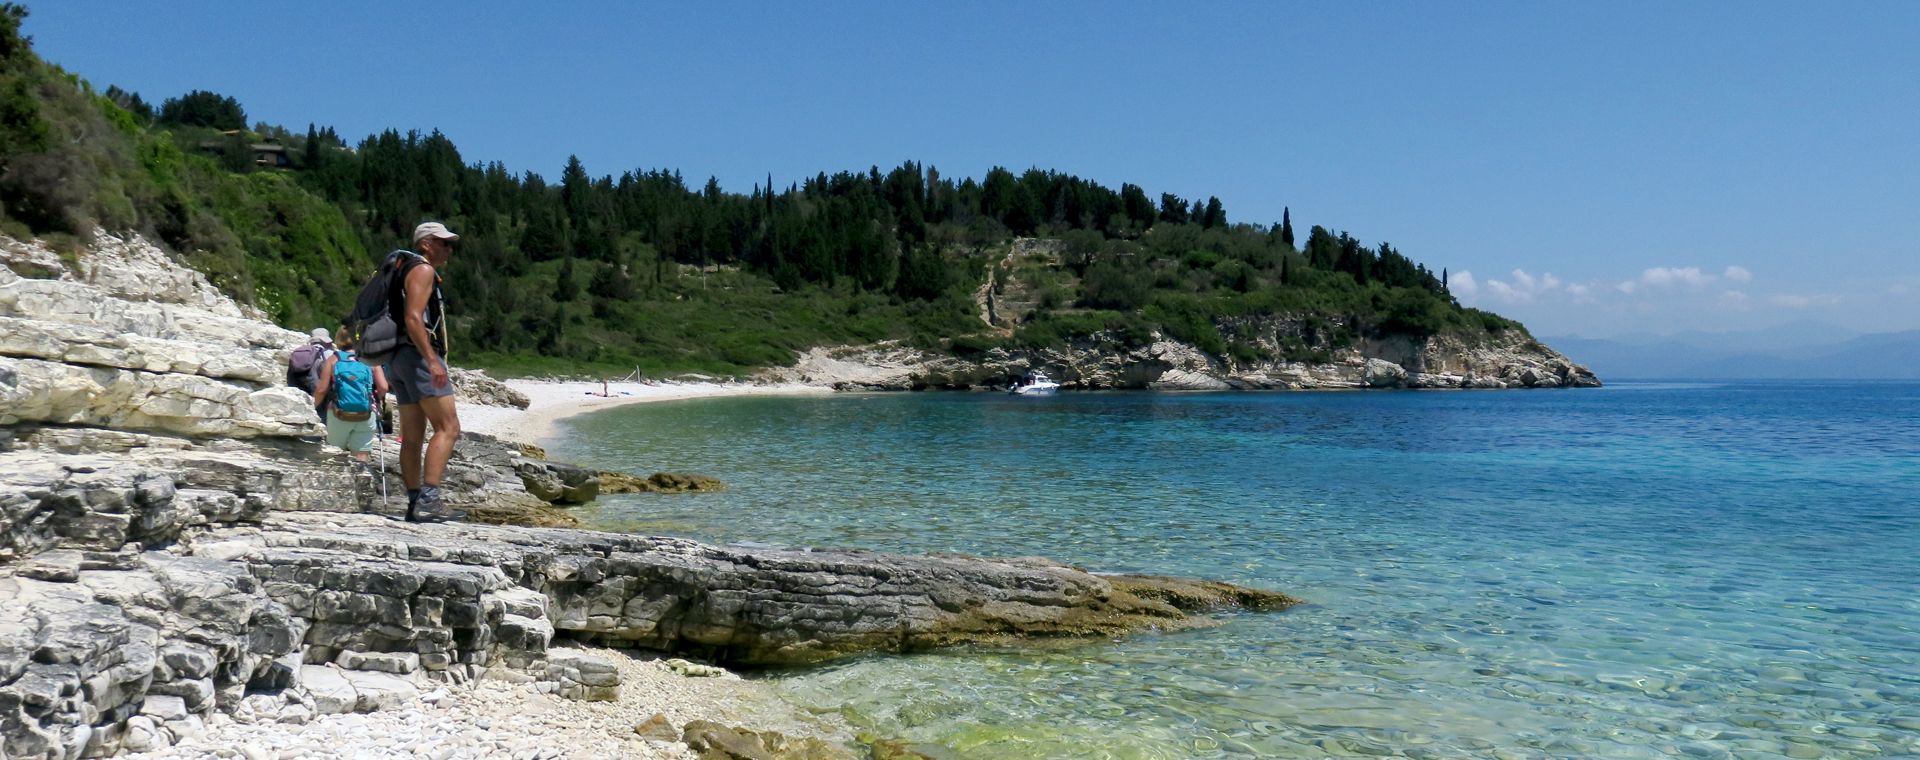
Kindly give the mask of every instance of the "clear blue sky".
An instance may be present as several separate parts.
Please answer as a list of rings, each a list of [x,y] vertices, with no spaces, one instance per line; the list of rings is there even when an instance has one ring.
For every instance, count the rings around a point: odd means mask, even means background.
[[[1772,3],[862,3],[277,3],[38,0],[25,27],[42,55],[102,87],[114,83],[156,102],[198,87],[237,97],[255,122],[332,125],[351,140],[387,127],[443,130],[470,161],[495,161],[552,177],[573,153],[596,175],[663,166],[743,192],[770,172],[781,186],[813,173],[921,160],[951,177],[1035,166],[1192,197],[1220,196],[1234,221],[1274,222],[1288,205],[1299,228],[1317,224],[1394,246],[1434,268],[1450,269],[1461,300],[1520,318],[1543,335],[1747,329],[1810,318],[1859,331],[1920,328],[1920,2]]]

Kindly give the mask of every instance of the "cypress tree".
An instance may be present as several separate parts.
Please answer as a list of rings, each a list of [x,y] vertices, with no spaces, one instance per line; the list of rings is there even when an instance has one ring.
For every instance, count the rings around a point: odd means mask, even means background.
[[[310,122],[302,155],[301,167],[309,170],[319,168],[322,157],[319,135],[314,124]]]
[[[574,280],[573,263],[573,257],[566,257],[563,262],[558,272],[553,297],[554,302],[572,302],[578,293],[578,287]]]

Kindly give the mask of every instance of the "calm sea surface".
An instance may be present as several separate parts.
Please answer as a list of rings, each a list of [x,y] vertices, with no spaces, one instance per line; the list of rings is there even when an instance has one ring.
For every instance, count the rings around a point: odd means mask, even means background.
[[[1222,628],[1041,651],[971,650],[905,657],[875,656],[773,677],[805,703],[842,709],[856,724],[960,758],[1159,758],[1354,755],[1545,757],[1863,757],[1920,754],[1920,383],[1735,384],[1626,384],[1586,391],[1181,394],[1095,393],[1032,399],[983,394],[910,394],[708,400],[636,406],[569,420],[555,449],[564,458],[611,469],[699,471],[731,484],[724,495],[608,497],[584,516],[596,527],[778,545],[1046,556],[1097,570],[1188,575],[1281,590],[1312,602],[1285,613],[1234,615]]]

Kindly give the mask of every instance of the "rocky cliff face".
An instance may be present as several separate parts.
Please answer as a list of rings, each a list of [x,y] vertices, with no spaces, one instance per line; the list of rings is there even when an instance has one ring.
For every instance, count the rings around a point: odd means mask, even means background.
[[[906,651],[959,642],[1038,636],[1106,636],[1143,628],[1178,628],[1207,622],[1197,614],[1216,607],[1278,608],[1294,602],[1282,595],[1194,581],[1100,576],[1052,563],[713,547],[689,541],[566,530],[457,524],[415,525],[394,521],[400,486],[392,469],[364,471],[315,440],[323,431],[304,392],[278,386],[287,355],[304,337],[254,318],[148,243],[101,235],[93,249],[65,258],[41,245],[0,239],[0,535],[0,758],[72,758],[162,747],[203,730],[207,720],[302,722],[317,713],[378,710],[478,678],[505,678],[574,699],[606,699],[621,687],[616,669],[594,656],[552,646],[568,637],[699,654],[721,661],[756,664],[808,662],[857,651]],[[481,515],[543,508],[548,500],[592,499],[592,473],[552,463],[498,440],[463,436],[445,482],[455,502]],[[462,402],[510,396],[481,378],[461,376]]]
[[[1277,360],[1239,362],[1157,334],[1148,345],[1131,348],[1119,346],[1116,336],[1094,336],[1061,348],[1021,351],[994,349],[970,360],[932,353],[895,343],[814,349],[802,355],[794,367],[769,371],[770,379],[825,384],[848,389],[894,390],[1004,386],[1036,368],[1071,388],[1183,390],[1428,388],[1552,388],[1601,386],[1592,372],[1520,332],[1512,331],[1470,340],[1449,334],[1421,340],[1402,336],[1362,340],[1351,346],[1334,349],[1302,319],[1281,317],[1252,319],[1233,327],[1271,355],[1282,355],[1284,345],[1319,345],[1326,360],[1313,362]]]
[[[1084,389],[1218,390],[1418,388],[1536,388],[1599,387],[1594,373],[1518,330],[1480,336],[1442,335],[1426,338],[1395,336],[1336,341],[1336,332],[1365,332],[1354,325],[1332,325],[1326,318],[1304,315],[1271,315],[1226,319],[1214,326],[1224,335],[1234,335],[1266,356],[1312,356],[1308,361],[1268,360],[1243,361],[1215,354],[1156,332],[1146,345],[1129,345],[1121,335],[1101,334],[1073,340],[1066,346],[1037,350],[994,349],[965,359],[922,351],[893,342],[872,345],[815,348],[801,355],[795,366],[767,371],[767,379],[864,390],[959,389],[1006,386],[1034,370],[1041,370],[1067,387]],[[982,328],[1004,337],[1042,308],[1037,285],[1020,275],[1025,267],[1046,270],[1058,278],[1073,279],[1063,266],[1064,247],[1060,240],[1020,238],[994,263],[974,297]]]

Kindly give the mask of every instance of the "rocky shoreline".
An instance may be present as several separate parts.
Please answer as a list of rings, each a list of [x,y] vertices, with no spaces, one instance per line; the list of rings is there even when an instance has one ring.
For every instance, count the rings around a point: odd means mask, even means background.
[[[1471,336],[1447,333],[1424,338],[1400,335],[1376,336],[1362,323],[1339,324],[1320,315],[1279,314],[1233,317],[1216,326],[1253,350],[1254,358],[1214,354],[1156,331],[1144,341],[1110,332],[1074,337],[1049,348],[1015,349],[996,347],[965,357],[919,350],[897,340],[862,346],[819,347],[805,352],[794,366],[766,371],[764,380],[824,385],[846,390],[980,389],[1004,387],[1038,369],[1071,390],[1127,389],[1181,391],[1263,390],[1584,388],[1602,385],[1592,371],[1541,343],[1519,328]],[[1058,240],[1019,238],[974,295],[981,326],[1005,336],[1040,313],[1039,285],[1015,276],[1015,260],[1039,261],[1056,271],[1062,267],[1062,246]]]
[[[523,526],[572,524],[561,505],[595,498],[600,474],[545,460],[536,449],[466,434],[446,478],[451,500],[492,525],[399,523],[382,492],[399,493],[396,468],[358,469],[323,444],[305,393],[279,386],[286,355],[303,337],[260,320],[147,242],[99,233],[89,250],[62,255],[39,243],[0,242],[0,581],[0,758],[72,758],[154,751],[166,756],[272,757],[343,751],[372,756],[856,757],[843,726],[795,720],[741,720],[737,704],[652,704],[643,697],[703,675],[725,680],[725,670],[622,653],[681,655],[737,667],[808,663],[864,651],[907,652],[962,643],[1096,636],[1207,625],[1216,608],[1278,609],[1296,602],[1285,595],[1193,580],[1098,575],[1039,559],[1001,560],[711,546],[678,539]],[[482,375],[461,376],[462,403],[527,404]]]
[[[1069,389],[1186,391],[1281,390],[1584,388],[1601,387],[1601,381],[1589,370],[1522,333],[1513,330],[1472,343],[1448,334],[1418,341],[1402,337],[1368,341],[1331,351],[1325,362],[1264,361],[1239,365],[1159,334],[1149,345],[1123,350],[1097,337],[1060,348],[1013,351],[997,347],[972,360],[924,351],[896,341],[870,345],[814,348],[804,353],[795,366],[764,372],[767,380],[825,385],[842,390],[961,390],[1003,387],[1034,370],[1043,371]],[[1279,318],[1260,327],[1274,345],[1299,327]]]

